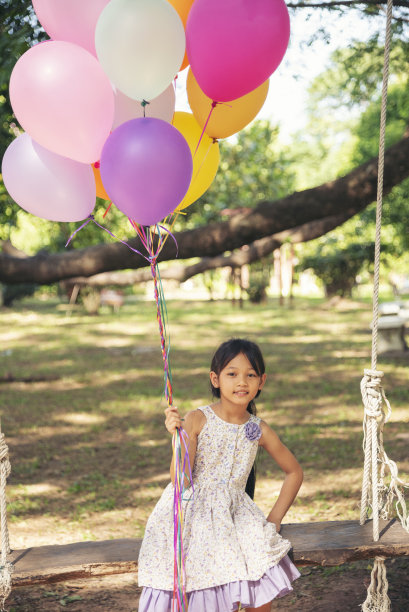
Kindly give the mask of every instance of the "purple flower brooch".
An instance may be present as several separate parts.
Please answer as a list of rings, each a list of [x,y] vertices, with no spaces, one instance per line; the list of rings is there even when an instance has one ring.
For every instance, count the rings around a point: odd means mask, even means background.
[[[248,421],[245,426],[245,434],[248,440],[253,441],[259,440],[260,436],[261,438],[262,432],[260,427],[257,423],[250,421]]]

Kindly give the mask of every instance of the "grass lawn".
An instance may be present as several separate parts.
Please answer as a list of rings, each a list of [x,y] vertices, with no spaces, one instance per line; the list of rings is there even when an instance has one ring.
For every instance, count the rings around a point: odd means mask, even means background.
[[[82,540],[142,536],[146,520],[168,479],[168,466],[171,454],[170,439],[163,425],[163,370],[154,303],[143,301],[127,302],[117,315],[103,308],[100,315],[93,318],[78,310],[68,317],[55,301],[29,301],[0,312],[1,363],[1,422],[11,454],[12,469],[8,490],[12,548]],[[296,455],[305,470],[305,484],[284,522],[359,518],[362,462],[362,408],[359,385],[364,368],[370,367],[370,331],[371,308],[367,302],[342,301],[334,306],[323,300],[296,299],[292,307],[280,307],[275,300],[259,307],[246,302],[242,311],[228,302],[168,301],[171,358],[175,403],[183,412],[209,402],[208,370],[212,353],[220,342],[232,336],[245,336],[260,343],[267,363],[268,381],[258,401],[258,411]],[[385,446],[389,455],[398,462],[404,479],[409,473],[409,413],[408,356],[379,358],[379,368],[385,372],[385,388],[393,409],[392,421],[385,428]],[[266,454],[259,454],[256,501],[267,514],[282,483],[282,474]]]

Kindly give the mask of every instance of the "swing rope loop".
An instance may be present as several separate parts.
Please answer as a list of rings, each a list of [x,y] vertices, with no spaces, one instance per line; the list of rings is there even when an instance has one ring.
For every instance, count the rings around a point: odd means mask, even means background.
[[[390,419],[391,409],[381,384],[383,372],[377,371],[379,304],[379,287],[384,166],[386,117],[389,69],[393,0],[388,0],[387,5],[380,123],[375,241],[372,334],[371,369],[364,371],[364,376],[361,382],[361,390],[364,407],[364,418],[363,422],[364,434],[363,440],[364,456],[364,463],[360,523],[365,523],[368,506],[372,506],[373,536],[374,541],[379,541],[379,515],[386,519],[396,497],[396,508],[403,527],[409,531],[409,521],[401,486],[408,486],[399,479],[396,463],[389,459],[383,448],[383,426]],[[391,604],[388,594],[388,584],[384,557],[379,556],[375,558],[366,600],[362,605],[362,612],[390,612]],[[390,483],[387,487],[384,482],[386,467],[390,473]],[[383,406],[387,407],[386,413]]]
[[[390,54],[391,30],[393,0],[388,0],[387,5],[386,25],[384,55],[380,124],[377,193],[376,218],[375,243],[374,266],[373,316],[372,325],[372,344],[371,369],[376,371],[377,363],[377,351],[378,325],[379,313],[378,315],[380,264],[381,238],[383,196],[384,163],[386,119],[389,72]]]
[[[6,609],[4,607],[6,600],[10,594],[11,590],[11,576],[13,571],[13,567],[11,563],[7,562],[7,556],[10,552],[9,535],[7,521],[6,483],[11,471],[11,467],[9,459],[8,447],[6,443],[4,434],[0,432],[0,514],[1,536],[1,556],[0,579],[0,609],[2,612]]]

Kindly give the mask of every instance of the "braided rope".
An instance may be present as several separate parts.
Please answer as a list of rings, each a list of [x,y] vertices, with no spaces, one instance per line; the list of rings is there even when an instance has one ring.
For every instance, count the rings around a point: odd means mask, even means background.
[[[10,552],[9,535],[7,521],[6,483],[9,475],[11,471],[11,467],[9,459],[8,447],[6,443],[4,434],[0,432],[0,512],[1,534],[1,555],[0,578],[0,609],[2,612],[5,610],[4,606],[6,600],[10,594],[11,590],[11,576],[13,569],[12,563],[7,562],[7,556]]]
[[[363,436],[364,463],[360,519],[361,525],[365,522],[368,506],[372,505],[373,531],[373,540],[379,541],[379,515],[386,519],[396,496],[397,500],[396,508],[403,527],[409,531],[409,521],[405,502],[402,491],[402,486],[408,486],[399,478],[396,463],[389,459],[383,447],[383,426],[390,419],[391,409],[381,384],[383,372],[377,371],[377,349],[379,312],[379,288],[383,187],[386,118],[392,14],[393,0],[388,0],[387,7],[382,90],[378,167],[374,269],[371,369],[365,370],[361,385],[362,398],[364,406]],[[384,557],[376,557],[365,601],[362,605],[362,612],[390,612],[391,604],[388,594],[388,584]],[[388,467],[391,478],[389,486],[385,486],[384,477]],[[387,407],[386,413],[383,406]]]
[[[393,0],[388,0],[387,8],[383,73],[380,124],[379,152],[378,161],[377,204],[376,209],[376,224],[375,243],[374,266],[373,318],[372,329],[372,347],[371,366],[372,370],[376,370],[377,364],[377,353],[378,323],[379,315],[378,311],[379,295],[380,260],[383,194],[384,161],[387,101],[389,73],[390,43],[391,41],[391,28]]]
[[[374,565],[371,574],[371,579],[366,600],[362,605],[362,612],[390,612],[391,608],[391,602],[388,595],[388,582],[386,574],[386,568],[384,563],[385,557],[378,556],[375,559]]]

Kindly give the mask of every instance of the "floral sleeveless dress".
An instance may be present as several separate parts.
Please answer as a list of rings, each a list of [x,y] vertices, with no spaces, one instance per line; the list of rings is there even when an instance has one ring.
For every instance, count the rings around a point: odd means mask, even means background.
[[[232,612],[240,607],[258,607],[293,590],[290,583],[301,575],[287,556],[292,544],[277,533],[274,525],[266,520],[262,512],[245,492],[246,482],[255,458],[261,433],[259,418],[253,415],[242,425],[231,424],[218,417],[209,405],[200,409],[206,417],[206,422],[199,435],[192,476],[194,489],[188,488],[184,494],[184,528],[183,539],[185,552],[186,586],[189,602],[189,612]],[[173,485],[169,483],[149,518],[140,552],[138,569],[139,585],[144,587],[139,604],[139,612],[170,612],[173,592]]]

